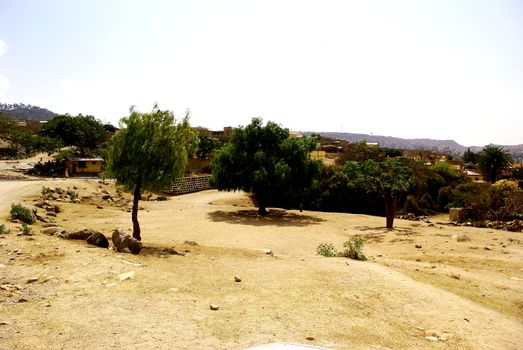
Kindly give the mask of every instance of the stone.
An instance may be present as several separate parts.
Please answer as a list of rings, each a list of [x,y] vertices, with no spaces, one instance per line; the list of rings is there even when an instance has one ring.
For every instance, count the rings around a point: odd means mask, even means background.
[[[314,341],[315,339],[315,338],[311,336],[307,336],[305,339],[309,341]]]
[[[273,250],[269,249],[264,249],[263,251],[266,255],[270,255],[273,256],[274,254]]]
[[[130,271],[128,272],[119,274],[118,277],[120,281],[123,281],[134,278],[135,272],[136,271]]]
[[[55,203],[53,210],[54,208],[54,212],[56,213],[60,213],[63,212],[63,208],[60,205],[56,204]]]
[[[236,276],[234,276],[234,281],[237,282],[241,282],[242,281],[240,277]]]
[[[210,304],[210,310],[216,311],[219,310],[219,306],[214,304]]]
[[[24,298],[20,298],[16,301],[19,303],[29,302],[28,301],[28,300]]]
[[[103,209],[103,206],[99,205],[95,206],[98,208],[96,209]]]
[[[0,326],[10,325],[11,323],[7,321],[0,321]]]
[[[417,245],[416,243],[415,248],[420,249],[422,248],[422,245],[418,244]]]
[[[53,211],[48,211],[46,214],[46,216],[55,217],[57,216],[55,212]]]
[[[26,282],[26,284],[28,284],[33,283],[38,281],[40,279],[37,277],[31,277],[33,278],[29,278]]]
[[[110,200],[112,199],[111,195],[107,194],[103,194],[105,195],[102,195],[102,199],[105,200]]]
[[[433,336],[426,336],[425,339],[432,341],[438,341],[438,338]]]
[[[107,248],[109,247],[109,243],[107,239],[102,233],[98,232],[94,232],[86,239],[87,243],[98,247]]]
[[[471,239],[468,235],[462,234],[460,235],[458,235],[456,239],[457,239],[457,242],[470,242],[471,240]]]
[[[190,240],[186,240],[184,243],[188,245],[194,246],[198,246],[198,243],[196,241]]]
[[[484,250],[490,251],[493,249],[491,248],[486,246],[485,245]]]
[[[141,242],[122,231],[118,229],[114,229],[112,236],[112,240],[115,252],[120,252],[127,249],[133,254],[139,254],[142,248]]]
[[[43,200],[40,200],[33,204],[37,207],[42,208],[45,206],[48,206],[49,204],[48,202]]]
[[[58,225],[57,223],[53,222],[48,222],[43,224],[42,223],[42,227],[46,228],[51,227],[57,227]]]
[[[56,226],[52,226],[50,227],[44,228],[40,231],[44,234],[52,236],[55,235],[60,235],[65,233],[65,229],[61,227]]]
[[[67,239],[74,239],[85,240],[93,234],[95,233],[99,233],[100,232],[90,229],[82,229],[72,232],[63,234],[61,237]]]

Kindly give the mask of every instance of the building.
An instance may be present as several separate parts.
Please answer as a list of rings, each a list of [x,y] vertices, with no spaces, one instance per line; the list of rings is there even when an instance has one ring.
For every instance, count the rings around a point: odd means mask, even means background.
[[[73,176],[81,174],[84,175],[99,175],[102,171],[102,163],[103,159],[99,158],[70,158],[65,160],[66,172],[66,176]]]

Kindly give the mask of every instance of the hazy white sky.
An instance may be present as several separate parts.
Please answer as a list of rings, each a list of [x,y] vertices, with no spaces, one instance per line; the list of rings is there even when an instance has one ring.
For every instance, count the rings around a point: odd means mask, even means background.
[[[214,129],[248,124],[253,116],[275,121],[292,130],[311,131],[341,131],[413,138],[453,139],[464,145],[505,144],[523,144],[523,2],[497,0],[329,1],[281,0],[239,1],[201,0],[172,1],[90,0],[0,0],[0,101],[30,103],[59,113],[90,114],[116,125],[133,104],[143,111],[149,111],[155,102],[181,117],[186,109],[191,109],[191,125]]]

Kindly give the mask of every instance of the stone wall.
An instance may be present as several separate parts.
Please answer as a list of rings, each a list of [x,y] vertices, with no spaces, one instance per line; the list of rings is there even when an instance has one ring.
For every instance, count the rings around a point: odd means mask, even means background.
[[[197,176],[177,178],[169,189],[165,190],[164,192],[174,195],[182,194],[201,191],[206,190],[211,188],[209,183],[211,175],[207,175],[205,176]]]

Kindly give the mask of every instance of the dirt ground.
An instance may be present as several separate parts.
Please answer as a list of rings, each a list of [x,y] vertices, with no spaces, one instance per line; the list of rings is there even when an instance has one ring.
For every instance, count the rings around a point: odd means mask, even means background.
[[[42,186],[78,187],[79,197],[93,195],[105,189],[114,194],[114,185],[86,179],[26,180],[0,181],[0,219],[12,232],[0,237],[0,349],[240,349],[271,342],[291,342],[337,349],[523,349],[523,233],[442,225],[446,217],[433,218],[432,223],[397,220],[395,231],[384,230],[385,219],[373,216],[271,209],[269,218],[260,218],[244,193],[221,193],[214,190],[174,197],[166,201],[142,201],[139,214],[144,248],[137,256],[41,234],[41,222],[33,225],[34,236],[18,236],[18,224],[10,222],[8,216],[11,203],[20,202],[30,207],[39,196]],[[61,203],[64,210],[55,221],[68,231],[83,228],[96,229],[109,236],[115,227],[129,231],[131,220],[126,208],[104,203],[101,210],[95,200],[78,203]],[[355,234],[364,237],[367,261],[320,257],[315,248],[322,242],[333,242],[337,248]],[[459,235],[467,235],[471,241],[457,242]],[[218,306],[219,310],[210,310],[211,303]]]

